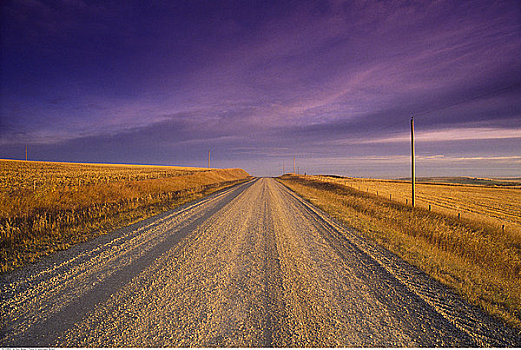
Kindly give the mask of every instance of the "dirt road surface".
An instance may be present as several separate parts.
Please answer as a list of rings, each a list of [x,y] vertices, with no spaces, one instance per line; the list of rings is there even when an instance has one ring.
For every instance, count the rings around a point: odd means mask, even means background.
[[[360,235],[342,226],[274,180],[263,178],[243,184],[54,255],[35,264],[0,277],[1,299],[0,346],[130,347],[219,347],[366,346],[378,347],[425,346],[520,346],[521,342],[519,333],[464,302],[452,292],[385,250],[364,241]]]

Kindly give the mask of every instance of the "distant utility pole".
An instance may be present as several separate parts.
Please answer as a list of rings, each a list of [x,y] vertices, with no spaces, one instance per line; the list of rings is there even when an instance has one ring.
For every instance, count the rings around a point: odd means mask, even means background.
[[[208,168],[210,168],[210,154],[211,150],[209,150],[208,155]]]
[[[295,157],[294,155],[293,164],[293,174],[295,174]]]
[[[25,161],[29,160],[28,159],[28,157],[27,154],[28,154],[27,147],[27,143],[25,146]]]
[[[415,207],[415,153],[414,132],[414,118],[415,117],[411,116],[411,174],[412,194],[412,207]]]

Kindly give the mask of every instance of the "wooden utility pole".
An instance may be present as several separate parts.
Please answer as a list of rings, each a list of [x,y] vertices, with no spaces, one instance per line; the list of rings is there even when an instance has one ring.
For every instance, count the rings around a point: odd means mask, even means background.
[[[209,150],[208,155],[208,168],[210,168],[210,154],[211,150]]]
[[[28,154],[27,149],[27,145],[25,145],[25,161],[29,160],[28,159],[28,157],[27,154]]]
[[[412,194],[412,207],[415,207],[415,153],[414,132],[414,119],[412,115],[411,118],[411,174]]]
[[[293,164],[293,174],[295,174],[295,157],[294,155]]]

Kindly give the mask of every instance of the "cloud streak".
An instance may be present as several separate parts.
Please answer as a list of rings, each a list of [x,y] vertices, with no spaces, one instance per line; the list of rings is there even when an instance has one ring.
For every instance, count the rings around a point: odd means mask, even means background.
[[[449,130],[421,131],[415,133],[415,141],[419,143],[424,142],[443,142],[450,141],[473,140],[484,140],[507,139],[521,139],[521,129],[482,128],[457,128]],[[390,137],[369,140],[347,141],[346,144],[353,143],[358,143],[362,144],[367,143],[411,143],[411,137],[410,133],[404,133]]]

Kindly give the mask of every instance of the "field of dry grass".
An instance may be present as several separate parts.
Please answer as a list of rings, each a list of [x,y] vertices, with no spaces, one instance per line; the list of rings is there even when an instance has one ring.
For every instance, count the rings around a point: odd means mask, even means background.
[[[504,229],[507,234],[517,237],[521,236],[521,189],[517,186],[504,186],[500,187],[490,186],[462,185],[437,183],[416,183],[416,208],[430,209],[434,212],[453,217],[459,217],[466,222],[489,226]],[[411,186],[410,181],[387,180],[356,178],[345,178],[322,176],[315,177],[330,182],[340,184],[387,199],[390,198],[398,203],[410,204],[411,196]]]
[[[460,176],[456,177],[417,177],[415,181],[422,183],[450,184],[477,185],[494,186],[498,186],[521,187],[521,177],[490,178],[470,177],[466,176]],[[398,180],[405,180],[410,181],[410,178],[402,178]]]
[[[248,174],[240,169],[215,169],[155,166],[32,162],[0,160],[0,271],[8,271],[40,257],[115,229],[146,218],[249,178]]]
[[[492,314],[521,329],[521,236],[519,228],[521,223],[521,189],[515,188],[418,184],[418,205],[414,210],[404,202],[410,192],[410,183],[394,181],[315,176],[296,176],[286,175],[279,180],[306,199],[406,260],[443,283],[453,288],[473,304],[479,305]],[[460,219],[456,213],[461,213]],[[430,203],[431,211],[427,208]]]

